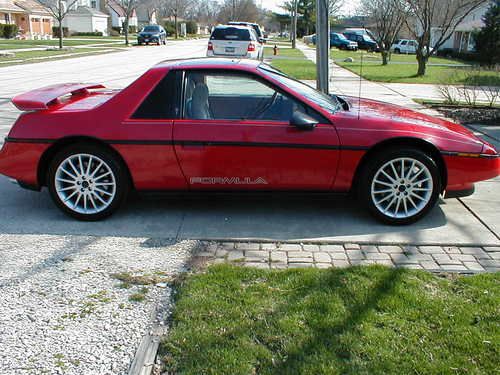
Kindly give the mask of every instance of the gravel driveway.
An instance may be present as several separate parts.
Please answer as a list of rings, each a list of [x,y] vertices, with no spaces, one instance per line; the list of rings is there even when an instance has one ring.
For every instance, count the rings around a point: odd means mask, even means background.
[[[184,241],[173,245],[152,239],[111,237],[16,235],[0,235],[0,361],[0,373],[4,375],[11,374],[122,374],[127,372],[143,335],[148,332],[156,315],[166,315],[170,308],[170,291],[167,280],[182,270],[191,251],[199,244],[195,241]],[[158,302],[161,308],[157,310]]]

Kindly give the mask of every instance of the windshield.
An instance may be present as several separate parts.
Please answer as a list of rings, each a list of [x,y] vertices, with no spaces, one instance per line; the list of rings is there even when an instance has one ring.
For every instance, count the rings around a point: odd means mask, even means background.
[[[327,95],[317,90],[306,84],[287,76],[283,73],[270,66],[265,64],[260,64],[259,69],[269,76],[295,92],[305,97],[330,113],[334,113],[341,109],[342,105],[335,96]]]
[[[339,39],[344,40],[349,40],[342,34],[335,34]]]
[[[158,26],[147,26],[145,27],[144,27],[142,31],[145,32],[158,32],[160,31]]]

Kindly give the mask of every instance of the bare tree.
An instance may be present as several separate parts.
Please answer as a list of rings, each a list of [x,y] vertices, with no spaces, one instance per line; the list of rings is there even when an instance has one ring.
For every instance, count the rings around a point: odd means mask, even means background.
[[[176,40],[178,37],[178,18],[180,17],[184,18],[184,17],[188,16],[195,7],[196,3],[194,0],[162,0],[162,13],[167,16],[174,18],[175,38]]]
[[[64,19],[68,13],[71,9],[71,7],[79,0],[62,1],[64,0],[40,0],[41,4],[43,4],[49,11],[54,18],[58,21],[59,39],[59,48],[62,49],[63,47],[63,27],[62,23]]]
[[[329,16],[331,17],[337,14],[340,9],[344,3],[344,1],[342,0],[328,0],[328,8]]]
[[[119,0],[118,2],[122,7],[125,13],[125,18],[123,24],[124,33],[125,37],[125,45],[129,45],[129,27],[130,19],[134,13],[138,5],[138,0]]]
[[[380,47],[383,62],[381,63],[386,66],[388,63],[389,52],[392,45],[395,41],[408,15],[400,0],[363,0],[362,5],[362,10],[374,23],[377,29],[377,41]]]
[[[418,65],[417,77],[425,75],[428,60],[431,53],[438,50],[453,34],[458,25],[472,12],[482,5],[488,2],[488,0],[402,0],[403,5],[410,14],[410,16],[406,21],[408,28],[418,43],[416,54]]]
[[[218,21],[224,23],[230,21],[241,21],[256,22],[259,18],[259,10],[256,5],[254,0],[225,0],[222,4],[222,6],[218,15]]]

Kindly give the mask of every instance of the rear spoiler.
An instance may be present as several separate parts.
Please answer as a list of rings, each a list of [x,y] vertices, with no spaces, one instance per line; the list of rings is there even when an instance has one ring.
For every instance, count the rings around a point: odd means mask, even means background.
[[[34,90],[17,96],[12,99],[13,104],[19,109],[23,111],[30,111],[45,110],[49,108],[49,106],[59,103],[58,98],[69,94],[74,95],[87,95],[89,89],[93,89],[104,88],[105,86],[98,84],[66,83],[68,84],[61,84],[53,85]]]

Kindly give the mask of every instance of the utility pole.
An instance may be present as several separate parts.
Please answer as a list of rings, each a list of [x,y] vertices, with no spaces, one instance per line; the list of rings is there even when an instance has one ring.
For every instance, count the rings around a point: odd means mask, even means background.
[[[231,20],[233,21],[237,21],[236,16],[236,0],[232,0],[232,15]]]
[[[329,29],[329,16],[327,0],[317,0],[316,13],[316,58],[317,80],[317,89],[327,94],[329,93],[329,54],[330,50]]]
[[[297,31],[297,22],[298,4],[298,0],[294,0],[293,4],[293,8],[292,27],[292,49],[295,49],[296,47]]]

